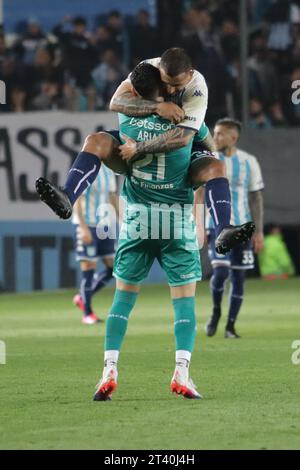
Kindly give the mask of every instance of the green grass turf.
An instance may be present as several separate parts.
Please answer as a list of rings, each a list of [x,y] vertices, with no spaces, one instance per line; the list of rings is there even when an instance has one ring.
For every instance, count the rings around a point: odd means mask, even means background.
[[[92,402],[94,388],[102,369],[104,325],[86,326],[80,324],[80,314],[71,304],[73,291],[16,295],[0,295],[0,338],[6,342],[8,356],[6,365],[0,365],[0,449],[7,449],[163,449],[300,449],[300,366],[293,365],[291,361],[293,339],[300,339],[299,279],[270,282],[248,280],[246,298],[238,326],[242,340],[224,340],[223,335],[225,314],[216,337],[206,339],[203,328],[210,311],[209,285],[205,281],[199,285],[197,295],[197,310],[199,329],[190,373],[205,399],[197,401],[185,399],[170,394],[169,385],[174,365],[173,315],[167,286],[144,286],[131,318],[119,365],[119,386],[111,402]],[[95,310],[105,316],[112,299],[113,289],[106,289],[95,300]]]

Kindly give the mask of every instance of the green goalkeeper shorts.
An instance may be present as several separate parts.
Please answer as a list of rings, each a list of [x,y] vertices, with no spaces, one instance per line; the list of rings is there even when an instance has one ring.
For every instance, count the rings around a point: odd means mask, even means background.
[[[156,225],[152,222],[146,226],[136,215],[132,215],[125,214],[120,234],[118,248],[116,254],[114,265],[114,276],[118,279],[129,284],[140,284],[145,280],[155,259],[157,259],[167,276],[168,282],[170,286],[177,286],[191,283],[196,281],[201,280],[201,270],[200,255],[194,222],[191,216],[185,218],[188,222],[183,224],[183,219],[172,220],[170,231],[162,232],[161,227],[162,223],[161,219]]]

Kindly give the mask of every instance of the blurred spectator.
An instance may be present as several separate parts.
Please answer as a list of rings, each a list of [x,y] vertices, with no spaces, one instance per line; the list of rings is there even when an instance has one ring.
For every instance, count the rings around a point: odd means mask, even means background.
[[[92,75],[93,83],[96,89],[98,96],[97,105],[97,109],[104,109],[108,106],[112,96],[118,86],[122,80],[126,78],[127,70],[123,67],[117,54],[113,49],[109,49],[104,52],[102,56],[98,66],[92,71]]]
[[[263,105],[262,102],[257,99],[251,99],[249,108],[250,114],[249,127],[257,129],[268,129],[272,127],[271,121],[270,120],[265,113],[263,109]]]
[[[271,224],[266,227],[266,235],[264,241],[264,248],[258,255],[260,271],[263,278],[270,280],[281,278],[287,278],[295,274],[295,269],[282,235],[280,227],[276,224]]]
[[[294,45],[292,52],[292,60],[293,64],[295,67],[300,66],[300,34],[298,34],[297,36],[296,34]]]
[[[206,119],[211,124],[222,115],[241,117],[241,93],[243,85],[241,81],[239,11],[237,0],[160,0],[157,5],[159,29],[150,24],[148,12],[144,9],[138,11],[134,18],[125,18],[116,10],[98,18],[100,23],[93,35],[88,34],[85,18],[67,18],[53,30],[57,40],[54,44],[52,35],[47,38],[36,18],[29,18],[26,32],[8,49],[0,30],[0,79],[5,80],[7,87],[7,105],[2,105],[0,111],[18,111],[34,109],[54,109],[63,106],[72,111],[82,110],[105,109],[119,80],[126,75],[134,65],[144,59],[160,55],[165,47],[183,46],[192,57],[193,66],[205,76],[209,90],[209,104]],[[248,0],[248,14],[252,27],[248,65],[250,124],[256,128],[267,128],[275,126],[299,125],[299,105],[292,102],[292,81],[299,80],[300,66],[300,0]]]
[[[282,108],[280,103],[279,102],[275,102],[270,108],[270,114],[271,120],[273,125],[277,127],[282,126],[286,126],[287,123],[283,114]]]
[[[224,61],[220,52],[220,42],[212,27],[212,16],[208,11],[201,7],[195,6],[188,10],[185,15],[185,21],[182,33],[182,45],[188,52],[192,58],[193,66],[203,74],[206,80],[210,92],[209,97],[209,106],[207,111],[206,120],[208,125],[212,125],[220,116],[226,115],[227,111],[226,102],[226,96],[229,91],[230,85],[230,77]]]
[[[7,48],[4,34],[0,34],[0,71],[1,69],[1,65],[4,61],[8,59],[11,54],[11,53],[8,48]]]
[[[217,0],[215,3],[215,8],[213,12],[214,18],[217,25],[221,24],[224,18],[229,17],[233,19],[236,23],[238,23],[239,17],[239,9],[237,6],[237,1],[235,0]]]
[[[30,105],[31,109],[36,110],[43,110],[41,111],[52,110],[65,109],[67,105],[66,98],[64,97],[61,82],[57,81],[53,78],[53,79],[50,78],[42,82],[39,93],[33,98]]]
[[[80,17],[76,17],[72,21],[73,28],[71,32],[64,30],[65,25],[70,22],[70,18],[65,19],[64,23],[57,25],[53,30],[53,32],[57,37],[63,53],[63,63],[69,76],[69,83],[78,87],[84,90],[90,85],[91,79],[90,73],[96,62],[96,51],[89,38],[86,31],[86,22],[84,18]]]
[[[190,36],[198,38],[198,42],[205,48],[213,48],[217,51],[221,50],[220,49],[220,45],[219,36],[215,32],[213,28],[213,24],[212,17],[208,10],[203,7],[194,6],[186,12],[185,17],[185,25],[183,29],[183,35],[187,37]]]
[[[122,16],[118,11],[114,10],[109,13],[107,20],[107,27],[110,33],[112,39],[114,43],[114,47],[113,48],[121,59],[124,66],[128,67],[130,62],[129,43],[129,37],[127,29],[124,24]]]
[[[182,22],[184,11],[191,6],[191,0],[161,0],[156,2],[156,9],[158,17],[158,23],[157,25],[159,33],[159,39],[161,52],[171,47],[177,47],[180,43],[180,32],[182,28]]]
[[[236,23],[230,18],[226,18],[222,23],[220,31],[220,42],[223,55],[227,63],[229,64],[239,58],[240,52],[240,40],[238,27]]]
[[[273,1],[274,0],[249,0],[251,9],[251,14],[252,22],[254,25],[259,24],[262,22],[265,17],[266,13],[271,5]]]
[[[250,83],[250,96],[261,100],[267,107],[278,101],[279,95],[278,77],[274,66],[270,58],[270,53],[267,47],[267,41],[264,35],[260,34],[260,33],[253,38],[252,48],[253,52],[248,61],[248,68],[252,73],[256,80],[252,80]]]
[[[33,103],[33,108],[38,109],[38,103],[42,103],[41,95],[45,90],[45,102],[47,102],[49,95],[48,90],[54,87],[49,87],[49,84],[57,84],[57,88],[62,87],[64,80],[63,69],[59,66],[55,66],[53,62],[53,58],[49,50],[42,48],[37,50],[34,62],[32,66],[25,68],[24,73],[27,84],[27,90],[29,94],[29,102],[28,107],[31,108],[31,100]],[[48,109],[45,105],[40,109]],[[41,97],[37,100],[37,96]]]
[[[93,38],[93,43],[95,47],[98,56],[100,56],[104,53],[109,49],[112,50],[116,49],[116,52],[118,52],[118,46],[116,46],[115,42],[112,38],[111,34],[107,26],[101,25],[99,25]]]
[[[18,65],[16,60],[13,56],[4,54],[4,59],[0,63],[0,80],[4,81],[6,85],[6,104],[1,106],[1,111],[4,112],[9,111],[20,112],[25,111],[25,109],[27,94],[26,80],[25,80],[22,67]]]
[[[266,13],[265,17],[270,26],[270,31],[268,41],[268,47],[273,50],[280,51],[286,51],[293,45],[293,26],[300,23],[300,7],[292,0],[276,0],[269,8]]]
[[[23,36],[18,40],[16,42],[14,46],[14,50],[19,60],[20,60],[26,65],[30,65],[33,63],[36,51],[40,48],[46,46],[48,42],[46,37],[37,18],[32,17],[28,21],[27,26],[27,30]]]
[[[146,58],[150,58],[158,56],[160,52],[159,47],[159,38],[157,29],[151,26],[149,22],[149,13],[145,10],[141,10],[137,13],[136,22],[130,31],[130,38],[131,60],[131,66],[133,67]]]
[[[298,81],[300,82],[300,63],[292,72],[288,78],[283,89],[283,94],[282,92],[283,100],[283,106],[284,112],[287,118],[289,123],[293,126],[300,126],[300,103],[292,102],[292,94],[296,91],[292,87],[293,82]]]

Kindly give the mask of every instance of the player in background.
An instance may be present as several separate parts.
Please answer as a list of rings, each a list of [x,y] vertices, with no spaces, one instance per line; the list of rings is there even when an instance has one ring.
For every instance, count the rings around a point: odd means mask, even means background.
[[[164,153],[150,154],[129,164],[122,192],[126,205],[114,266],[114,275],[116,279],[115,297],[106,322],[105,351],[103,373],[93,400],[100,401],[109,400],[117,385],[117,367],[120,351],[126,332],[130,314],[135,304],[141,285],[148,274],[153,263],[156,258],[167,275],[174,311],[174,330],[176,343],[175,370],[171,382],[171,390],[175,393],[191,399],[202,398],[189,376],[189,366],[195,342],[196,332],[195,299],[196,282],[201,279],[201,270],[200,257],[192,211],[193,207],[193,190],[188,181],[192,141],[188,146]],[[153,115],[137,119],[120,114],[119,119],[120,135],[126,135],[135,140],[159,138],[165,130],[176,128],[172,122]],[[135,68],[132,74],[132,85],[135,93],[148,99],[160,96],[161,82],[158,69],[149,64],[143,63]]]
[[[258,253],[262,250],[264,241],[263,232],[263,196],[262,191],[264,187],[260,166],[256,158],[237,147],[242,125],[237,121],[229,118],[217,120],[214,130],[214,139],[218,154],[218,158],[225,163],[227,176],[229,181],[232,201],[232,209],[231,220],[232,224],[242,224],[253,219],[257,228],[251,240],[233,248],[230,253],[223,255],[216,253],[214,240],[217,236],[210,215],[207,221],[207,235],[209,246],[209,255],[213,269],[213,274],[210,282],[213,305],[212,315],[206,326],[206,336],[212,336],[216,333],[221,314],[221,305],[226,279],[230,280],[229,306],[228,317],[225,329],[225,338],[240,338],[235,329],[235,324],[243,301],[246,270],[254,269],[254,256],[253,252]]]
[[[192,68],[190,59],[183,49],[176,48],[166,50],[161,58],[152,59],[145,61],[158,68],[161,78],[166,87],[169,102],[159,102],[155,100],[148,100],[132,94],[130,78],[121,83],[111,101],[111,110],[135,117],[142,117],[155,114],[161,117],[172,121],[176,124],[174,128],[162,134],[153,140],[147,140],[136,143],[129,139],[126,147],[122,148],[121,155],[124,160],[128,161],[148,154],[159,152],[168,152],[188,145],[192,140],[203,124],[207,108],[208,94],[207,86],[204,78],[200,73]],[[102,161],[116,172],[126,172],[120,161],[117,142],[113,142],[106,133],[96,133],[88,136],[82,149],[74,163],[70,171],[63,190],[59,189],[43,178],[39,178],[36,183],[36,188],[42,200],[58,215],[63,218],[67,218],[71,216],[73,204],[87,186],[92,183],[98,172]],[[250,238],[254,230],[254,226],[252,222],[235,227],[230,226],[231,204],[229,187],[224,165],[212,156],[208,156],[196,165],[195,183],[206,184],[205,195],[206,203],[214,221],[217,235],[216,240],[216,250],[221,253],[226,253],[234,246]]]
[[[109,282],[112,277],[115,248],[115,239],[108,236],[102,239],[98,236],[100,232],[109,234],[114,233],[116,220],[112,220],[112,211],[109,211],[108,203],[113,206],[118,218],[118,199],[116,183],[116,179],[113,172],[103,165],[96,179],[75,202],[72,220],[74,227],[74,231],[76,250],[76,259],[80,262],[81,277],[80,292],[73,299],[74,304],[80,308],[84,314],[82,320],[82,324],[93,324],[101,321],[94,312],[92,306],[92,296],[101,289]],[[97,272],[97,262],[100,257],[105,267],[102,271]]]

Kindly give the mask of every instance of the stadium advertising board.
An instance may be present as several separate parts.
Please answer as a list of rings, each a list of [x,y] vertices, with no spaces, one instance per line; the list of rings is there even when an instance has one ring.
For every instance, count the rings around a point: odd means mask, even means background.
[[[108,112],[88,113],[71,113],[61,112],[41,113],[35,112],[24,115],[12,114],[3,115],[0,127],[0,185],[1,189],[0,208],[0,291],[25,291],[74,287],[78,284],[79,272],[73,249],[73,229],[70,221],[61,221],[39,200],[34,188],[36,177],[43,176],[50,179],[60,185],[64,182],[67,172],[88,134],[99,130],[116,128],[117,124],[116,115]],[[148,280],[158,282],[164,279],[164,275],[156,263]]]
[[[72,286],[76,285],[77,267],[73,256],[72,227],[70,222],[60,222],[50,210],[40,202],[34,189],[35,179],[41,175],[62,184],[69,167],[77,154],[87,134],[104,128],[108,129],[116,127],[116,116],[109,113],[77,113],[53,112],[49,113],[29,113],[25,115],[9,114],[2,117],[0,129],[0,185],[1,189],[0,210],[0,289],[6,291],[20,291],[45,288],[50,289]]]

